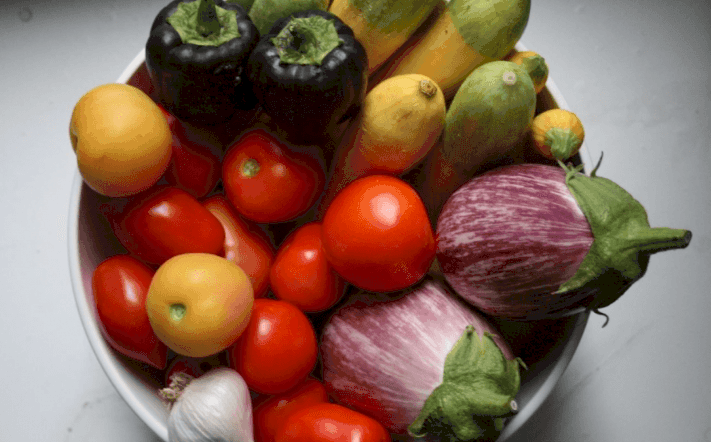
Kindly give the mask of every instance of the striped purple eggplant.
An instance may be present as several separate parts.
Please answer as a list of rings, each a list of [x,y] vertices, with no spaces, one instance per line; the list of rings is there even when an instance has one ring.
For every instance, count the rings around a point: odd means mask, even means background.
[[[520,385],[519,360],[489,322],[473,308],[451,292],[441,278],[427,277],[421,283],[396,295],[375,294],[361,291],[352,297],[329,318],[323,329],[320,348],[323,378],[330,395],[338,402],[371,416],[380,422],[393,434],[437,437],[433,440],[471,440],[494,434],[501,430],[505,416],[510,415],[516,407],[514,399]]]
[[[561,163],[561,167],[533,164],[504,166],[473,178],[451,195],[443,207],[437,222],[437,261],[446,280],[458,294],[485,313],[513,319],[538,319],[559,317],[587,309],[597,310],[613,302],[645,273],[651,253],[687,246],[692,234],[685,229],[650,228],[645,209],[625,191],[611,181],[596,175],[597,167],[589,176]]]

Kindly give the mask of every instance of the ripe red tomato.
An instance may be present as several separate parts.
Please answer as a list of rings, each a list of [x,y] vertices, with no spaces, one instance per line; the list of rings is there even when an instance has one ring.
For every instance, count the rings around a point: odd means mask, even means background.
[[[247,220],[237,213],[226,198],[222,195],[213,195],[201,203],[222,223],[225,230],[225,239],[222,256],[240,266],[250,278],[253,286],[255,298],[265,297],[268,291],[270,282],[269,277],[270,268],[274,260],[275,250],[265,230],[254,222]]]
[[[306,213],[315,203],[323,191],[325,180],[325,173],[322,158],[317,158],[313,152],[305,153],[289,150],[288,146],[266,131],[260,129],[249,132],[229,147],[223,160],[222,176],[226,195],[236,209],[245,217],[260,223],[274,223],[292,220]]]
[[[163,113],[169,126],[171,130],[171,132],[175,132],[178,122],[177,118],[166,109],[162,104],[158,103],[158,106]]]
[[[301,408],[291,413],[277,431],[274,440],[276,442],[388,442],[392,439],[386,429],[377,421],[363,414],[337,404],[329,403],[320,403]]]
[[[170,164],[165,174],[166,181],[173,186],[186,191],[196,198],[202,198],[215,188],[221,177],[221,161],[215,149],[211,149],[208,144],[191,141],[186,134],[178,119],[159,104],[172,133],[172,152]]]
[[[225,231],[219,220],[192,196],[183,190],[173,187],[160,187],[137,196],[131,200],[119,214],[106,214],[118,239],[127,250],[150,264],[160,264],[174,256],[185,253],[203,253],[220,254],[225,240]]]
[[[142,263],[127,255],[117,255],[102,261],[93,272],[92,281],[92,289],[101,331],[108,344],[119,353],[157,368],[162,369],[166,367],[168,348],[158,338],[151,327],[145,307],[146,296],[154,271]]]
[[[424,276],[434,259],[436,250],[433,230],[424,205],[416,191],[408,184],[397,177],[384,175],[372,175],[355,180],[338,193],[327,209],[322,222],[322,239],[327,258],[333,267],[343,278],[362,289],[378,292],[396,291],[411,286]]]
[[[345,281],[332,268],[325,256],[321,239],[322,225],[317,222],[311,222],[300,227],[287,237],[277,251],[275,259],[270,272],[270,282],[273,293],[279,299],[290,302],[306,312],[317,312],[325,310],[331,307],[343,296],[346,286]]]
[[[290,414],[299,409],[313,404],[329,402],[329,398],[323,383],[313,378],[307,378],[306,380],[287,392],[279,395],[272,396],[255,406],[253,412],[254,432],[255,442],[274,442],[274,436],[277,430],[283,423]]]
[[[167,182],[172,185],[186,191],[196,198],[202,198],[212,191],[216,186],[221,177],[221,163],[219,157],[208,148],[203,146],[191,144],[184,140],[180,140],[174,132],[173,137],[171,161],[165,175]]]
[[[304,313],[291,303],[265,298],[254,300],[252,315],[246,329],[233,346],[227,350],[230,364],[244,379],[250,389],[262,394],[280,394],[292,389],[306,378],[315,366],[317,357],[317,340],[314,328]]]

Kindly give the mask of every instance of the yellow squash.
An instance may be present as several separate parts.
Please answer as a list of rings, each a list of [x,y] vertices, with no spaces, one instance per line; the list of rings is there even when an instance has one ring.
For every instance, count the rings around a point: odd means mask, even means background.
[[[584,140],[585,133],[582,123],[575,113],[562,109],[551,109],[537,115],[532,121],[531,130],[531,134],[536,151],[545,157],[551,159],[557,159],[563,161],[575,155],[579,150]]]
[[[543,57],[535,51],[515,51],[507,60],[514,62],[524,67],[531,77],[537,94],[545,87],[549,72],[549,68]]]
[[[398,175],[405,173],[419,163],[433,148],[443,132],[446,112],[446,104],[441,88],[433,81],[425,76],[417,74],[395,76],[379,84],[366,95],[361,110],[347,130],[336,150],[334,160],[330,169],[328,189],[321,205],[325,205],[348,183],[360,177],[375,173]]]
[[[440,0],[333,0],[329,10],[354,30],[355,36],[365,48],[368,56],[369,66],[369,72],[372,73],[405,43],[408,39],[427,18]]]
[[[437,16],[423,33],[419,32],[412,38],[373,76],[371,83],[376,84],[386,78],[397,75],[416,73],[430,77],[439,84],[447,97],[452,96],[467,76],[477,67],[487,62],[501,59],[509,53],[521,36],[527,24],[530,12],[530,0],[451,0],[441,2],[435,12]]]

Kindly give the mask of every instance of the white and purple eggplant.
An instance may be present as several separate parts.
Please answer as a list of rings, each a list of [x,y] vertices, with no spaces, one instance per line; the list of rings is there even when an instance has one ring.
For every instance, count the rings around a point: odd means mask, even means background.
[[[460,441],[494,437],[502,430],[506,418],[517,411],[515,398],[520,386],[520,367],[524,366],[522,361],[514,356],[509,346],[486,319],[449,290],[442,279],[428,276],[417,285],[395,295],[374,294],[362,291],[352,297],[329,318],[323,329],[320,347],[323,379],[329,393],[336,401],[370,416],[382,423],[393,434],[404,435],[407,440],[419,439]]]
[[[651,253],[687,247],[692,233],[685,229],[651,228],[644,207],[616,183],[596,175],[599,163],[589,176],[581,172],[582,168],[559,163],[560,167],[548,165],[526,164],[504,166],[473,178],[451,195],[443,207],[437,222],[437,260],[444,276],[455,292],[485,313],[505,318],[530,320],[561,317],[587,309],[597,312],[617,299],[646,272]]]

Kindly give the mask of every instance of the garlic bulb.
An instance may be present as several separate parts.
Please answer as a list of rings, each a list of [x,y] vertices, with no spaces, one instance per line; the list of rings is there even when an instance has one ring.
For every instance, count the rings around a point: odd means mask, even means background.
[[[174,401],[168,419],[168,434],[170,442],[254,442],[251,397],[246,383],[235,370],[224,367],[218,367],[195,379],[181,374],[173,379],[169,388],[161,390],[161,395],[168,400]]]

